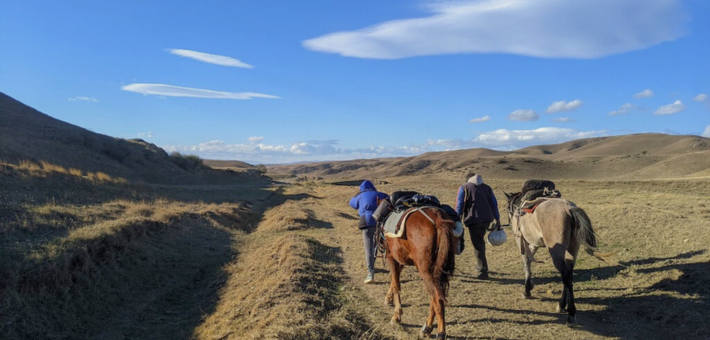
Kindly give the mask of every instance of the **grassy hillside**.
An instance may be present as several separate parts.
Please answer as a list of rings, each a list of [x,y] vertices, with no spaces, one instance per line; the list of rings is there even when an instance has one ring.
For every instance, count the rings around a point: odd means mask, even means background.
[[[126,140],[95,133],[51,117],[19,102],[0,92],[0,160],[6,163],[17,164],[25,160],[39,165],[43,162],[77,172],[104,173],[110,176],[156,183],[174,184],[183,183],[217,183],[230,180],[230,177],[238,179],[243,173],[224,171],[214,171],[203,164],[203,160],[196,156],[176,154],[170,155],[155,145],[139,139]]]
[[[287,176],[313,176],[327,178],[381,178],[429,174],[448,174],[454,178],[464,178],[468,173],[477,172],[488,178],[513,179],[524,179],[532,177],[556,179],[640,179],[687,178],[702,176],[710,169],[710,139],[697,136],[679,136],[659,134],[639,134],[585,139],[550,145],[535,146],[509,152],[496,151],[485,149],[474,149],[426,153],[415,157],[314,163],[289,165],[275,165],[267,167],[270,172]]]

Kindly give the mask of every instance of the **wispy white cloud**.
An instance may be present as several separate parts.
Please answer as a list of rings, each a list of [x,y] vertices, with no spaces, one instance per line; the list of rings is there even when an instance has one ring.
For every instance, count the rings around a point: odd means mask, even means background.
[[[647,89],[636,94],[632,97],[637,98],[649,98],[653,96],[654,94],[654,93],[651,89]]]
[[[138,137],[141,138],[151,138],[153,137],[153,133],[151,132],[140,132],[142,133],[138,133]]]
[[[638,109],[637,107],[629,103],[627,103],[622,105],[619,109],[608,112],[609,117],[610,116],[623,115],[628,113],[633,109]]]
[[[710,138],[710,125],[707,125],[702,135],[703,137]]]
[[[603,136],[607,134],[605,130],[595,131],[580,131],[572,129],[549,127],[543,127],[538,129],[526,130],[513,130],[501,129],[481,134],[473,140],[482,144],[488,147],[496,147],[510,150],[533,145],[555,143],[559,143],[571,140]]]
[[[576,120],[566,117],[560,117],[562,118],[557,118],[551,119],[551,121],[556,122],[576,122]]]
[[[539,117],[536,112],[530,109],[520,109],[512,112],[508,115],[508,119],[510,120],[517,121],[535,121],[539,119]]]
[[[121,90],[145,94],[175,97],[192,97],[201,98],[226,99],[245,100],[255,98],[264,98],[277,99],[281,97],[272,95],[250,92],[226,92],[192,88],[161,84],[149,84],[135,83],[129,85],[123,86]]]
[[[696,101],[701,101],[699,102],[706,101],[708,99],[708,95],[706,94],[699,94],[693,98]]]
[[[192,146],[176,145],[161,146],[168,152],[179,151],[177,152],[195,154],[208,159],[221,159],[240,160],[254,164],[261,163],[283,163],[307,161],[338,160],[387,157],[410,156],[420,154],[429,150],[426,146],[397,146],[393,147],[377,146],[355,149],[337,148],[337,141],[329,140],[296,142],[289,145],[272,145],[259,142],[255,143],[229,144],[218,139]]]
[[[469,123],[480,123],[490,121],[491,117],[488,115],[478,118],[474,118],[469,120]]]
[[[231,57],[211,54],[189,50],[181,49],[167,49],[167,51],[173,54],[184,57],[190,58],[207,63],[219,65],[223,66],[244,68],[251,69],[253,68],[253,66]]]
[[[265,138],[262,136],[251,136],[253,137],[248,137],[248,141],[251,143],[259,143]]]
[[[589,1],[543,0],[530,1],[516,0],[441,1],[428,7],[432,13],[425,17],[389,21],[358,30],[332,33],[303,41],[303,46],[308,49],[360,58],[395,59],[427,55],[470,53],[504,53],[547,58],[594,58],[646,48],[663,42],[672,41],[684,35],[687,16],[680,0],[658,0],[650,2],[646,0],[601,0]]]
[[[70,98],[67,100],[72,101],[83,101],[94,102],[98,102],[99,100],[95,98],[91,97],[83,96],[78,96],[76,97]]]
[[[667,105],[659,107],[654,113],[654,114],[659,115],[666,115],[675,114],[680,112],[686,109],[686,105],[682,104],[681,100],[676,100],[674,103]]]
[[[565,100],[561,101],[554,102],[547,108],[546,112],[549,113],[554,113],[574,110],[578,108],[582,105],[582,101],[578,99],[569,102],[563,101]]]

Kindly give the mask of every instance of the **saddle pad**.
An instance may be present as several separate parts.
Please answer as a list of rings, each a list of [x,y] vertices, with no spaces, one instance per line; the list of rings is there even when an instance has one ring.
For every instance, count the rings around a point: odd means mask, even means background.
[[[429,216],[420,209],[424,208],[426,207],[416,207],[400,212],[394,212],[389,215],[386,220],[384,224],[384,233],[386,237],[396,238],[400,238],[404,234],[406,222],[407,218],[412,214],[419,211],[431,220]]]
[[[399,223],[404,215],[408,210],[402,211],[394,211],[388,215],[385,221],[385,235],[392,237],[400,237],[396,235],[399,228]]]

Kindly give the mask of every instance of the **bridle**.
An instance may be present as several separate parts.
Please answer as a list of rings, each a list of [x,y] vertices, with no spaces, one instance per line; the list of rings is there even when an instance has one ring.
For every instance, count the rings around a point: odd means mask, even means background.
[[[509,223],[512,227],[512,218],[514,217],[519,218],[521,214],[520,215],[521,208],[516,206],[515,202],[520,199],[523,195],[522,191],[519,193],[514,194],[508,198],[508,207]]]

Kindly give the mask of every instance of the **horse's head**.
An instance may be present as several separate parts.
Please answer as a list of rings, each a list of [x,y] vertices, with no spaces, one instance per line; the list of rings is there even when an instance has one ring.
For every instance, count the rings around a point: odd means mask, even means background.
[[[512,220],[514,212],[515,211],[514,206],[520,203],[520,199],[522,196],[522,192],[514,193],[508,193],[504,192],[505,195],[507,199],[507,208],[509,217],[509,221],[512,225]]]

